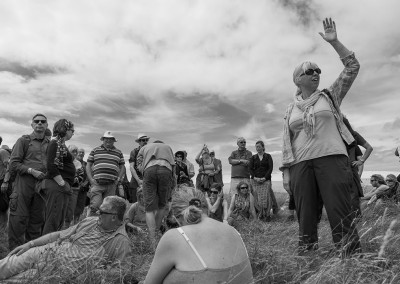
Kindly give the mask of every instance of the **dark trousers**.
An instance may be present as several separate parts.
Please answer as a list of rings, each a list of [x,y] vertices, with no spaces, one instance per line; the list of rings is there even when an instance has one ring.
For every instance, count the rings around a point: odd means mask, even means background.
[[[87,195],[87,191],[80,189],[78,193],[76,205],[74,212],[74,220],[79,221],[80,217],[82,214],[86,205],[86,202],[88,198]]]
[[[58,231],[62,228],[67,209],[70,196],[71,193],[69,184],[67,182],[64,187],[60,187],[53,179],[46,179],[45,183],[46,201],[46,214],[45,223],[43,229],[43,235],[53,232]]]
[[[45,202],[41,196],[35,192],[35,186],[37,181],[32,175],[17,175],[14,185],[13,191],[10,197],[10,206],[9,227],[8,231],[9,249],[11,250],[18,246],[35,239],[41,236],[42,232],[42,227],[44,222]]]
[[[351,199],[351,210],[353,219],[359,217],[361,217],[360,198],[361,197],[363,196],[363,192],[360,180],[358,173],[358,168],[354,167],[352,167],[352,176],[351,193],[350,191]]]
[[[321,204],[322,201],[325,206],[332,232],[333,240],[337,248],[343,247],[346,253],[351,253],[360,248],[359,237],[351,216],[350,192],[351,188],[352,175],[348,159],[345,155],[332,155],[298,163],[290,167],[290,187],[293,192],[299,225],[299,245],[309,250],[318,243],[318,231],[317,226],[319,219]]]
[[[137,189],[139,186],[139,185],[136,180],[136,179],[132,177],[130,182],[129,185],[128,189],[126,193],[128,201],[131,203],[135,203],[137,200]]]
[[[76,188],[73,187],[72,189],[72,193],[69,197],[67,209],[65,217],[65,223],[66,227],[70,227],[69,226],[74,220],[75,215],[74,214],[76,206],[79,193],[80,189],[78,188],[80,187]]]

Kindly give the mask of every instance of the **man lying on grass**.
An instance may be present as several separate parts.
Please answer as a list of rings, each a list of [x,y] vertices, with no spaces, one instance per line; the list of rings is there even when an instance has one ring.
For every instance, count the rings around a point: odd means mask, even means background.
[[[123,218],[126,207],[125,199],[115,196],[111,196],[105,198],[99,209],[99,216],[91,217],[86,218],[76,225],[65,230],[51,233],[29,242],[16,248],[9,253],[4,259],[0,260],[0,280],[6,279],[32,268],[42,271],[68,270],[71,276],[71,272],[77,276],[83,273],[85,269],[88,270],[89,263],[93,269],[97,269],[101,268],[115,270],[119,271],[130,263],[131,250],[130,243],[123,222]]]

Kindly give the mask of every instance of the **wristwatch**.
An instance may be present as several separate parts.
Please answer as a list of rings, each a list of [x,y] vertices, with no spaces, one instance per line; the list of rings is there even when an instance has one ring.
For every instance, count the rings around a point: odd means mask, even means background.
[[[34,241],[29,241],[30,246],[31,248],[35,246],[33,242]]]

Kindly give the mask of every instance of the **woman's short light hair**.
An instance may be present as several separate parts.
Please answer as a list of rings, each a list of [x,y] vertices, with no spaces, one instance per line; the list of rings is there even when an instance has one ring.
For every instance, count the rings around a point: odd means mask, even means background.
[[[295,67],[293,74],[293,82],[297,85],[296,79],[302,75],[307,69],[314,68],[318,68],[318,66],[316,63],[308,61],[306,61]]]

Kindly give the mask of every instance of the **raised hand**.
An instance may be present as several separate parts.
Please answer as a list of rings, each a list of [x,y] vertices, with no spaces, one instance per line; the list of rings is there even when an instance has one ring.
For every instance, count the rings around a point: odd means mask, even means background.
[[[334,21],[333,22],[331,18],[326,18],[323,22],[324,33],[320,32],[319,33],[324,40],[328,42],[336,41],[337,39],[336,25]]]

